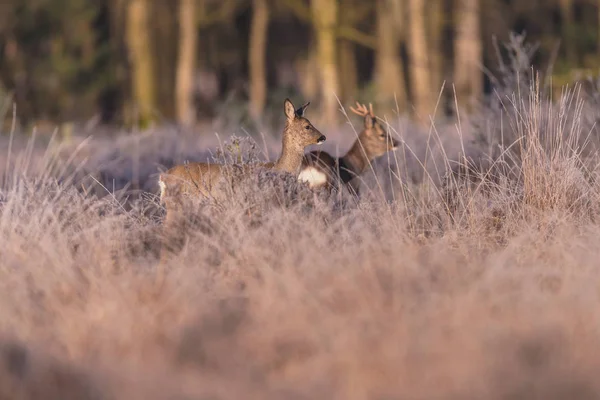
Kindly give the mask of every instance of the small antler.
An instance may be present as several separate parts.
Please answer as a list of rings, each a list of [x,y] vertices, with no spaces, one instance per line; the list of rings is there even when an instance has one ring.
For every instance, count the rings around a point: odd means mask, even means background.
[[[357,100],[356,105],[357,105],[356,109],[350,106],[350,110],[354,113],[360,116],[364,117],[368,115],[372,117],[373,118],[375,118],[375,113],[374,115],[372,103],[369,103],[369,108],[367,109],[366,105],[362,104],[360,104]]]

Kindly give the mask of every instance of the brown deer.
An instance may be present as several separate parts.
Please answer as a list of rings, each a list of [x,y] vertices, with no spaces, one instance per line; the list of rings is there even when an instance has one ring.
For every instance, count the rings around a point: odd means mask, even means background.
[[[372,104],[369,104],[369,108],[357,102],[357,109],[350,107],[352,112],[364,118],[364,128],[360,133],[349,151],[342,157],[336,158],[324,151],[313,151],[305,155],[298,179],[307,182],[311,188],[327,187],[331,188],[340,183],[348,186],[353,178],[361,174],[373,160],[391,150],[395,150],[399,145],[398,141],[393,138],[391,134],[384,129],[373,112]]]
[[[320,131],[313,126],[309,120],[304,117],[304,113],[310,102],[306,103],[296,110],[292,102],[287,98],[284,102],[284,110],[287,118],[282,140],[282,150],[279,159],[275,162],[260,163],[257,167],[268,168],[287,172],[297,175],[302,163],[305,147],[314,144],[321,144],[327,139]],[[160,175],[159,180],[161,204],[165,201],[165,196],[175,193],[184,194],[197,193],[209,197],[213,194],[213,190],[223,177],[224,164],[215,164],[195,162],[175,166]],[[251,166],[240,166],[244,175],[251,172]]]
[[[193,226],[196,222],[193,215],[185,215],[182,205],[191,196],[198,195],[213,199],[217,198],[221,195],[228,195],[221,191],[221,183],[232,183],[238,179],[242,179],[260,168],[273,169],[290,173],[297,177],[303,159],[305,146],[322,143],[327,139],[304,116],[304,112],[310,103],[308,102],[296,110],[292,102],[287,98],[284,103],[284,109],[287,120],[283,131],[281,155],[276,162],[268,162],[255,165],[214,164],[197,162],[175,166],[160,175],[159,180],[161,204],[165,204],[167,212],[163,224],[164,235],[160,253],[160,265],[164,266],[170,255],[182,246],[184,233],[188,226]],[[162,281],[162,268],[158,272],[157,281]],[[235,174],[231,174],[232,170],[226,170],[227,166],[235,168]]]

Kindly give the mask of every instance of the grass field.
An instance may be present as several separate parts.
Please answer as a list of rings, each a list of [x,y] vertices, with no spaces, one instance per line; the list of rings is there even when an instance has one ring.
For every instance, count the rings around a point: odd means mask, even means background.
[[[494,101],[472,114],[423,129],[395,117],[388,122],[405,146],[381,159],[365,174],[361,199],[314,195],[289,179],[263,175],[218,207],[195,202],[189,212],[195,223],[185,225],[182,248],[160,267],[158,257],[163,209],[156,199],[158,171],[185,159],[202,159],[219,144],[209,136],[163,128],[136,134],[121,133],[88,137],[84,132],[69,139],[11,135],[2,136],[0,227],[0,399],[591,399],[600,397],[597,373],[600,363],[600,195],[597,117],[595,99],[574,88],[552,103],[534,88],[497,93]],[[239,141],[243,157],[275,157],[279,149],[277,127],[264,139]],[[328,133],[327,150],[346,150],[355,135],[349,125]],[[445,173],[465,153],[478,164],[470,177],[458,176],[444,180]],[[238,147],[231,145],[223,157],[234,160]],[[223,140],[240,131],[219,132]]]

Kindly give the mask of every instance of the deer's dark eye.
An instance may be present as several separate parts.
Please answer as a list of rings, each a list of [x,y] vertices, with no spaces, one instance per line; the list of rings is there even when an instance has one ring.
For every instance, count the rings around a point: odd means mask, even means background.
[[[309,130],[310,128],[311,127],[307,125],[306,127],[305,125],[305,130]]]

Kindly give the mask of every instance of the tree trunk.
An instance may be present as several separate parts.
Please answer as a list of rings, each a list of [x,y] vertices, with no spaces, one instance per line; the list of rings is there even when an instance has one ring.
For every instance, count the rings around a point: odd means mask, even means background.
[[[597,52],[599,56],[600,54],[600,0],[597,0],[597,22],[596,20],[597,26]]]
[[[571,67],[576,61],[575,41],[573,40],[574,36],[574,25],[573,4],[573,0],[560,0],[560,4],[562,23],[561,25],[562,29],[562,45],[565,51],[566,58]]]
[[[340,82],[342,83],[341,92],[341,98],[343,102],[351,101],[356,96],[358,85],[358,74],[355,53],[355,47],[354,43],[345,39],[341,39],[339,45]]]
[[[412,87],[412,100],[417,118],[422,124],[428,124],[429,119],[428,116],[433,111],[430,65],[429,61],[426,37],[424,0],[408,0],[408,17],[410,29],[410,35],[408,49],[410,64],[410,72]]]
[[[317,53],[314,45],[309,45],[308,56],[297,59],[295,65],[299,76],[300,86],[300,91],[306,100],[314,99],[319,94],[319,78],[317,57]]]
[[[149,1],[150,25],[151,38],[154,68],[156,107],[160,112],[160,117],[176,120],[176,80],[178,64],[179,38],[179,0],[175,1]]]
[[[110,0],[108,3],[110,42],[110,59],[111,87],[107,87],[100,100],[102,117],[104,121],[116,122],[118,118],[123,118],[128,107],[127,102],[131,101],[127,97],[128,92],[125,89],[127,80],[127,64],[122,61],[126,58],[125,35],[127,10],[125,0]]]
[[[399,24],[394,13],[394,0],[377,0],[377,26],[378,46],[376,58],[376,76],[377,90],[379,97],[376,101],[390,107],[395,100],[400,109],[406,108],[406,84],[404,78],[404,73],[400,52],[399,40],[404,36],[402,31],[405,24]]]
[[[191,126],[195,121],[195,108],[193,99],[194,89],[194,81],[197,53],[197,42],[196,9],[195,11],[196,0],[180,0],[179,9],[179,49],[176,76],[175,101],[176,105],[176,116],[179,123],[186,126]]]
[[[437,95],[441,89],[443,82],[443,63],[444,59],[443,42],[442,44],[445,24],[444,19],[444,0],[430,0],[430,17],[428,21],[429,25],[429,45],[431,57],[431,65],[432,87],[433,90]]]
[[[480,15],[479,0],[458,0],[456,12],[457,17],[456,24],[456,33],[454,45],[454,78],[457,96],[460,105],[473,100],[482,93],[482,74],[481,70],[482,54],[482,48],[479,19]]]
[[[260,118],[264,110],[267,98],[267,82],[266,59],[267,43],[269,20],[269,10],[267,0],[253,0],[253,9],[252,22],[250,36],[249,61],[250,89],[249,102],[250,114],[256,121]]]
[[[339,93],[339,89],[336,39],[337,17],[338,13],[337,0],[311,0],[313,20],[316,32],[317,56],[320,73],[320,83],[322,98],[322,110],[324,119],[323,123],[331,126],[336,124],[338,104],[336,97]]]
[[[144,126],[151,121],[152,115],[155,110],[156,98],[152,50],[150,39],[150,34],[148,20],[149,15],[148,11],[149,5],[148,0],[130,0],[128,5],[127,14],[127,18],[126,37],[132,74],[132,100],[137,110],[136,114],[139,123]]]

